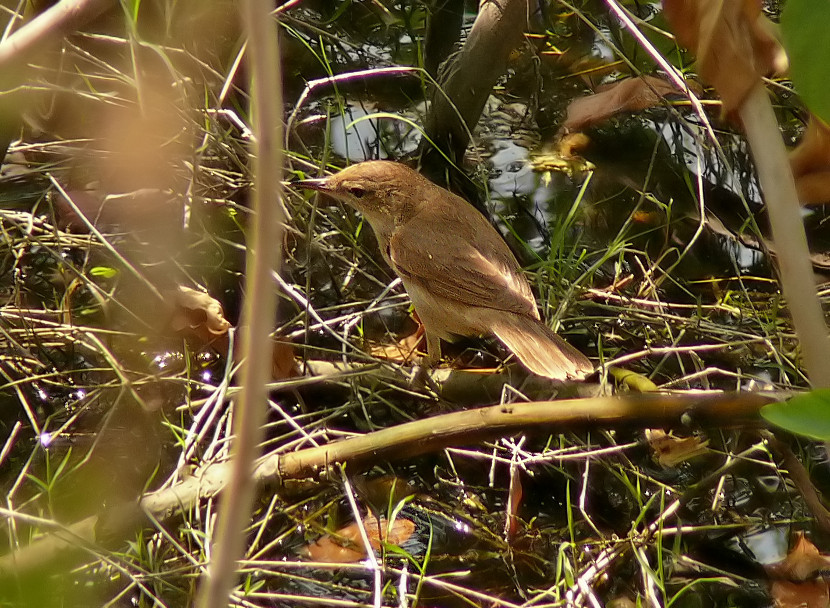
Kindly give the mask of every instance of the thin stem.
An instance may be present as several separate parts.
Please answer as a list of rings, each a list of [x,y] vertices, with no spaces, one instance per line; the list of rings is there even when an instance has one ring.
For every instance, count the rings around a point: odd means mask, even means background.
[[[269,334],[274,321],[276,298],[271,282],[271,273],[277,264],[284,220],[279,200],[282,165],[282,96],[276,22],[271,15],[272,3],[267,0],[246,0],[242,5],[249,36],[248,57],[252,82],[252,105],[254,144],[252,208],[255,212],[248,251],[245,302],[243,312],[242,343],[243,363],[241,370],[242,391],[235,405],[229,485],[221,497],[213,557],[197,597],[196,605],[205,608],[221,608],[226,606],[237,575],[236,563],[243,555],[254,490],[253,468],[258,452],[267,401],[267,387],[271,365]]]
[[[791,170],[775,116],[765,88],[759,80],[747,96],[739,111],[757,168],[776,247],[780,279],[802,350],[804,365],[814,389],[830,387],[830,342],[822,308],[816,293],[816,286],[799,203]]]

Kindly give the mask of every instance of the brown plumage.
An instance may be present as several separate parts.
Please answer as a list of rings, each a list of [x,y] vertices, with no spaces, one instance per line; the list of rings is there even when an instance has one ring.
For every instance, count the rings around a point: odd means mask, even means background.
[[[558,380],[582,378],[594,369],[589,360],[541,322],[532,293],[517,261],[501,237],[482,215],[461,198],[436,185],[406,166],[388,161],[368,161],[351,166],[330,177],[301,181],[298,185],[323,192],[350,205],[362,213],[374,230],[385,260],[401,279],[426,330],[429,357],[436,362],[440,355],[440,339],[451,340],[456,336],[495,335],[531,372]]]

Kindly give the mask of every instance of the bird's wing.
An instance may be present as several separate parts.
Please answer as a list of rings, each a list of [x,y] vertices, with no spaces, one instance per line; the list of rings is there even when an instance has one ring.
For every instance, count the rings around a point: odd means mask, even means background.
[[[404,279],[416,282],[433,294],[468,305],[509,311],[538,318],[535,300],[514,256],[493,227],[476,210],[458,215],[448,208],[438,209],[433,208],[427,211],[429,217],[415,217],[395,229],[389,241],[387,255],[396,273]],[[425,224],[438,228],[427,238],[419,228]]]

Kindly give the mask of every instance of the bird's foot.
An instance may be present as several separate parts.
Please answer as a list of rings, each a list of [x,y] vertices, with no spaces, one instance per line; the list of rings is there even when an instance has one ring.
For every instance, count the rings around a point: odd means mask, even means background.
[[[416,390],[426,388],[430,390],[436,394],[440,394],[440,388],[432,378],[431,373],[439,364],[440,360],[434,360],[432,356],[429,354],[419,358],[419,359],[413,366],[408,381],[410,387]]]

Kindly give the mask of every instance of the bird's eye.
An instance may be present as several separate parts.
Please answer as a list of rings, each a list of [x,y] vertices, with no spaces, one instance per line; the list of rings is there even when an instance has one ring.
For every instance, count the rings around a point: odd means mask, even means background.
[[[361,198],[365,195],[366,191],[364,188],[357,186],[352,186],[347,188],[348,192],[357,199]]]

